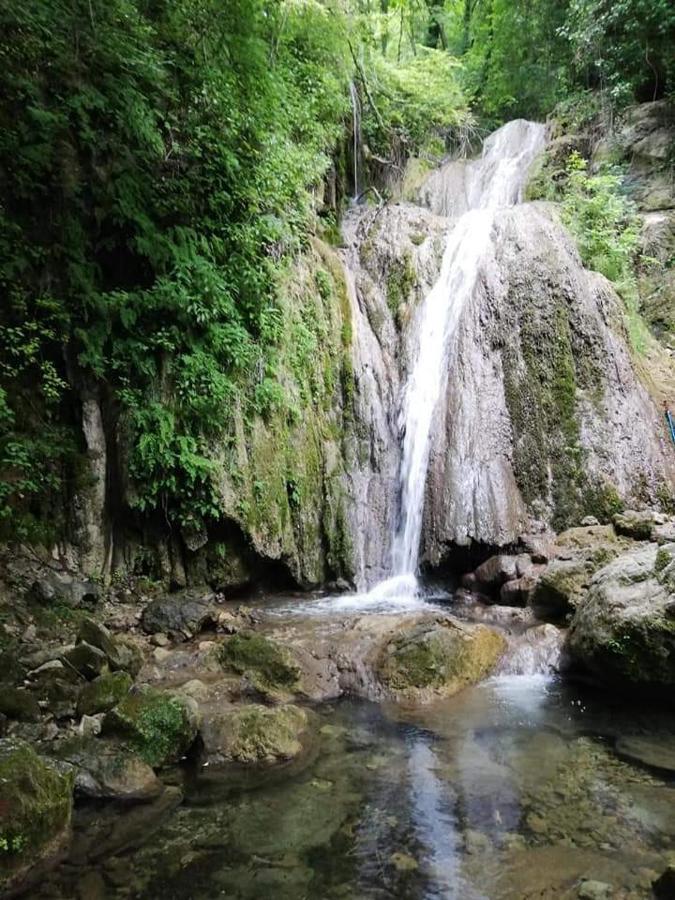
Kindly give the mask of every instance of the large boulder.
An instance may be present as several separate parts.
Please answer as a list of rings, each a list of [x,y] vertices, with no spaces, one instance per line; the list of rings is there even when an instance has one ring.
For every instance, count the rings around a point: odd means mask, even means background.
[[[73,771],[62,769],[38,755],[26,742],[12,739],[0,740],[0,895],[17,893],[39,879],[42,873],[62,857],[70,842],[73,798]]]
[[[627,510],[614,516],[613,522],[618,533],[639,541],[647,541],[652,539],[653,533],[655,526],[664,524],[664,517],[652,510]]]
[[[225,670],[245,677],[256,689],[265,694],[282,695],[294,692],[299,687],[300,669],[288,649],[277,642],[262,635],[251,632],[241,632],[230,637],[223,641],[219,653],[221,664]]]
[[[197,734],[198,722],[196,702],[188,697],[145,688],[134,693],[128,694],[120,704],[107,713],[103,721],[102,733],[126,738],[141,758],[155,769],[178,762],[186,753],[193,743]]]
[[[205,754],[209,762],[272,763],[291,759],[301,754],[308,731],[309,715],[307,711],[297,706],[289,704],[275,707],[269,707],[253,704],[204,717],[200,730]]]
[[[29,592],[29,598],[45,605],[59,605],[74,608],[96,604],[102,595],[101,585],[95,581],[79,579],[67,573],[49,572],[43,577],[36,580],[32,585]]]
[[[149,634],[160,633],[168,634],[181,639],[188,639],[193,637],[210,624],[216,626],[219,610],[212,596],[196,597],[189,595],[178,595],[154,599],[144,610],[141,621],[144,631]]]
[[[93,800],[114,800],[120,802],[145,802],[156,799],[163,790],[163,785],[149,764],[128,749],[99,740],[89,740],[65,749],[61,755],[75,770],[75,792],[78,797]]]
[[[584,596],[591,579],[591,569],[585,560],[555,560],[540,577],[532,592],[530,602],[536,613],[542,618],[558,620],[563,618],[576,608]]]
[[[450,695],[486,676],[492,670],[505,648],[504,637],[483,625],[470,625],[447,618],[433,622],[424,622],[399,632],[382,649],[377,666],[377,675],[387,690],[402,699],[421,699],[425,693],[432,694]]]
[[[40,709],[34,694],[29,691],[9,685],[0,685],[0,713],[8,718],[23,721],[36,721],[40,715]]]
[[[105,657],[108,665],[113,671],[122,670],[127,671],[134,677],[138,674],[143,662],[143,656],[139,646],[129,639],[122,637],[114,637],[107,627],[87,616],[80,624],[77,636],[77,645],[86,644],[98,649]]]
[[[128,693],[132,685],[132,680],[129,674],[124,671],[104,673],[94,680],[85,685],[78,696],[76,711],[79,716],[86,715],[91,716],[108,711],[121,702]]]
[[[568,640],[571,657],[602,681],[635,689],[658,688],[671,691],[675,682],[675,543],[657,548],[656,544],[637,548],[623,554],[598,571],[592,580],[586,599],[577,609],[571,623]]]

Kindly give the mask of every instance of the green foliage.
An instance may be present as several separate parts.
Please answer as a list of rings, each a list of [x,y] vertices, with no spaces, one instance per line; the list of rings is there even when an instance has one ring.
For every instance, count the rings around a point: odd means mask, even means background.
[[[563,219],[576,239],[583,262],[587,267],[600,272],[612,281],[624,300],[630,337],[636,350],[641,351],[645,345],[645,327],[639,315],[635,265],[639,235],[639,223],[632,203],[622,191],[622,173],[616,168],[603,169],[596,174],[589,174],[586,161],[576,151],[569,158],[561,206]]]

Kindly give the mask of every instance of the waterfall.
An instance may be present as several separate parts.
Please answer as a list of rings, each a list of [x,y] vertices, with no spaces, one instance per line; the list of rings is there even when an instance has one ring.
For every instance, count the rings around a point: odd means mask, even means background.
[[[354,188],[353,201],[356,202],[359,197],[359,159],[361,151],[361,113],[360,102],[358,92],[354,82],[350,82],[350,96],[352,111],[353,149],[353,166]]]
[[[425,487],[434,417],[446,386],[448,363],[453,341],[464,308],[472,294],[491,243],[491,234],[495,211],[501,207],[513,205],[521,201],[529,166],[542,147],[545,139],[545,126],[516,119],[502,127],[486,140],[481,158],[467,164],[464,176],[464,196],[462,200],[466,210],[449,229],[438,279],[417,310],[413,328],[413,358],[402,401],[399,424],[403,439],[402,458],[399,483],[401,507],[392,542],[391,578],[372,589],[379,596],[414,596],[418,591],[417,572],[423,520]]]

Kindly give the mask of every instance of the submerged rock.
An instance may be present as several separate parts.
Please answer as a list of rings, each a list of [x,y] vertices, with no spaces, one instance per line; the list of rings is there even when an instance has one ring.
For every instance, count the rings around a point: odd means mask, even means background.
[[[126,738],[142,759],[156,769],[179,761],[189,749],[196,737],[198,722],[196,703],[188,697],[146,688],[135,693],[128,694],[120,704],[106,714],[103,724],[102,733]]]
[[[658,548],[655,544],[637,548],[620,556],[597,572],[592,581],[585,601],[578,608],[571,622],[568,645],[572,658],[589,670],[602,681],[627,687],[672,689],[675,684],[675,608],[673,590],[675,586],[675,544]]]
[[[101,740],[89,739],[69,747],[60,753],[60,757],[73,766],[75,770],[75,792],[78,797],[93,800],[113,800],[123,802],[144,802],[157,798],[163,789],[163,785],[149,765],[125,747],[107,743]]]
[[[233,709],[212,715],[205,715],[200,731],[206,757],[211,762],[234,761],[244,763],[270,763],[292,759],[303,751],[303,739],[309,726],[309,715],[306,710],[294,705],[271,707],[254,704]]]
[[[382,650],[377,668],[377,674],[386,688],[398,695],[414,697],[416,693],[427,691],[447,695],[454,694],[463,687],[477,682],[491,671],[505,648],[504,638],[493,630],[481,625],[467,625],[455,620],[446,619],[435,623],[423,623],[396,635]]]
[[[0,891],[3,895],[20,889],[39,879],[45,870],[59,861],[69,844],[73,796],[73,772],[63,770],[40,756],[26,742],[4,738],[0,744]]]

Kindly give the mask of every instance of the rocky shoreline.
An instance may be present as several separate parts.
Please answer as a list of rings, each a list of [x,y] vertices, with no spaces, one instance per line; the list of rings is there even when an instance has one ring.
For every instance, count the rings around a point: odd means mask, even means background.
[[[102,855],[136,842],[182,798],[175,767],[187,758],[198,766],[277,766],[311,753],[316,729],[315,704],[348,695],[412,707],[448,696],[494,673],[560,672],[612,689],[665,698],[675,682],[675,519],[649,511],[621,513],[608,525],[589,519],[567,532],[523,537],[515,553],[495,555],[464,576],[450,603],[392,615],[374,613],[321,616],[282,612],[265,603],[246,606],[218,595],[153,594],[143,585],[129,583],[106,588],[49,565],[16,557],[5,561],[4,591],[12,594],[14,617],[3,622],[3,683],[0,692],[0,767],[5,803],[0,805],[0,894],[10,897],[27,889],[42,872],[68,854],[85,852],[70,845],[73,805],[110,804],[126,813],[90,832]],[[673,771],[672,751],[631,745],[630,739],[622,750]]]

